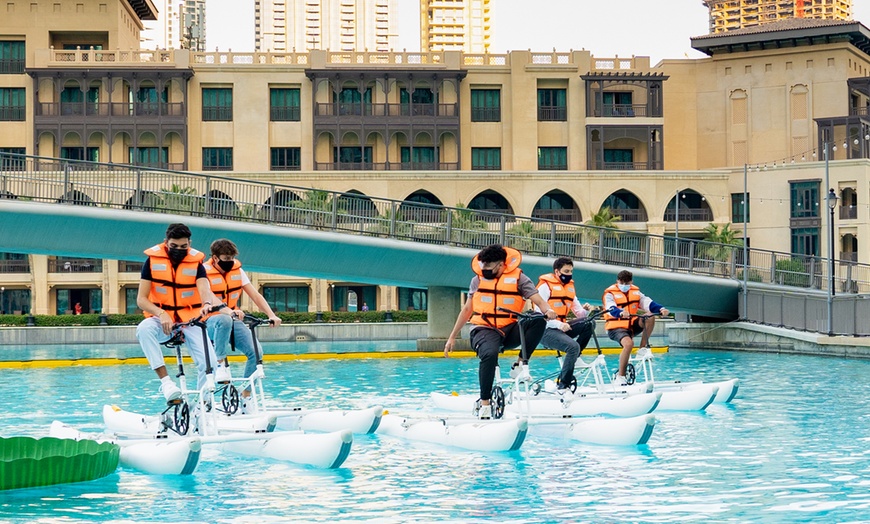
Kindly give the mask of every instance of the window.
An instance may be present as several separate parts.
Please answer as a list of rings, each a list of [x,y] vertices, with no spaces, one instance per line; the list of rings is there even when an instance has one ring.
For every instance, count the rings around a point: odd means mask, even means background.
[[[566,89],[538,89],[538,121],[567,121]]]
[[[130,315],[142,313],[138,307],[137,302],[138,292],[138,288],[133,288],[129,287],[125,288],[126,310],[126,314]]]
[[[262,294],[271,308],[276,312],[308,312],[309,298],[309,288],[297,286],[293,287],[273,286],[264,286],[262,289]]]
[[[99,162],[99,147],[60,147],[60,157],[64,159],[95,162]]]
[[[22,157],[15,157],[10,155],[25,155],[27,150],[23,147],[13,147],[9,148],[0,148],[0,171],[23,171],[26,166],[26,159]]]
[[[338,111],[338,115],[371,115],[372,111],[372,97],[371,88],[367,88],[363,94],[356,87],[352,88],[343,88],[337,95]]]
[[[372,168],[372,147],[368,146],[362,148],[358,146],[343,146],[339,147],[335,147],[333,153],[333,161],[340,164],[338,169],[363,169]]]
[[[203,88],[202,93],[203,97],[202,118],[203,121],[232,121],[233,117],[233,97],[231,88]]]
[[[430,88],[418,88],[411,93],[406,88],[401,88],[400,92],[401,114],[417,116],[422,115],[431,116],[435,116],[435,105],[437,102],[437,98]]]
[[[633,169],[633,150],[629,149],[605,149],[603,152],[603,156],[605,164],[605,169]]]
[[[538,147],[538,170],[567,170],[567,147]]]
[[[791,182],[791,202],[790,206],[791,212],[791,218],[810,218],[819,216],[819,211],[818,207],[820,182]]]
[[[136,100],[137,104],[135,114],[141,116],[154,115],[158,115],[160,111],[160,104],[168,102],[168,89],[164,88],[164,90],[158,95],[156,87],[140,87],[137,93]]]
[[[21,41],[0,41],[0,74],[17,74],[24,73],[25,57],[25,42]]]
[[[283,171],[300,170],[301,162],[300,158],[301,156],[299,147],[289,147],[287,148],[271,148],[271,156],[270,169],[273,171]]]
[[[165,167],[168,162],[168,147],[142,147],[136,148],[128,147],[129,163],[135,165],[154,167]]]
[[[271,121],[300,121],[301,115],[300,92],[300,88],[270,88],[270,117]]]
[[[428,298],[426,289],[420,289],[397,287],[398,303],[399,310],[427,310],[428,308],[427,300]]]
[[[605,92],[603,95],[603,106],[604,111],[602,116],[608,117],[613,116],[617,117],[634,116],[632,101],[632,92]]]
[[[219,171],[223,170],[230,171],[233,169],[233,148],[203,148],[203,152],[202,167],[203,171]]]
[[[501,122],[500,107],[500,90],[496,89],[471,89],[471,122]]]
[[[472,170],[501,170],[500,148],[472,148]]]
[[[732,211],[732,223],[744,223],[744,202],[743,193],[734,193],[731,195]],[[746,220],[748,223],[750,219],[750,207],[748,201],[745,206]],[[747,193],[747,200],[749,197],[749,193]]]
[[[819,228],[794,228],[791,232],[791,250],[793,254],[814,255],[819,254]]]
[[[29,289],[11,289],[7,288],[2,294],[0,298],[0,314],[12,314],[17,315],[30,313],[31,309],[31,293]]]
[[[437,149],[434,147],[402,147],[400,151],[403,169],[438,169],[438,160]]]
[[[25,88],[0,88],[0,121],[25,121]]]

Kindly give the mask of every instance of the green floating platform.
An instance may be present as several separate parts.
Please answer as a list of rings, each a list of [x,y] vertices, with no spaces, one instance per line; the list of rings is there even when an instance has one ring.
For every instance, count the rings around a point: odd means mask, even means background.
[[[119,460],[119,446],[111,443],[101,443],[91,440],[62,439],[50,437],[41,438],[19,437],[0,438],[0,490],[6,490],[87,481],[105,477],[116,470]]]

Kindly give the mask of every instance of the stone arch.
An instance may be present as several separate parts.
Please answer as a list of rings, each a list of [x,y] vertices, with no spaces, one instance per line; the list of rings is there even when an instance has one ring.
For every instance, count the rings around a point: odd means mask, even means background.
[[[604,201],[598,211],[606,207],[610,208],[612,215],[620,217],[620,221],[627,222],[646,222],[649,218],[645,207],[641,199],[634,193],[624,188],[622,188],[610,194]]]
[[[560,190],[554,189],[539,198],[534,207],[531,216],[534,218],[572,222],[582,222],[582,216],[577,204],[571,196]]]
[[[679,213],[678,217],[680,222],[711,222],[713,219],[713,214],[709,204],[705,196],[692,189],[683,189],[678,192],[679,196]],[[669,222],[675,222],[678,215],[674,212],[677,195],[676,193],[669,201],[664,211],[663,216],[664,221]]]
[[[514,215],[513,208],[507,199],[500,193],[491,189],[487,189],[474,196],[469,202],[467,208],[475,210],[486,211],[498,214],[505,214]],[[497,215],[486,215],[483,220],[490,221],[498,221]]]
[[[441,200],[429,191],[420,189],[407,196],[399,206],[398,215],[401,220],[409,221],[433,223],[446,222],[446,214]]]
[[[206,203],[206,211],[207,215],[217,218],[235,218],[240,216],[239,207],[231,197],[222,191],[213,189],[202,196]]]

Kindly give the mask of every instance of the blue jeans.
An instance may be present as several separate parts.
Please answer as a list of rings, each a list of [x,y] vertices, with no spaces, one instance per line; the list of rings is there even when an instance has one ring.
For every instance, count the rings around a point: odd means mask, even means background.
[[[249,327],[242,321],[228,315],[219,314],[208,318],[206,322],[209,337],[213,342],[217,359],[221,360],[225,359],[230,349],[230,338],[233,337],[235,348],[245,355],[247,359],[244,374],[245,378],[249,377],[256,369],[257,361],[254,350],[253,338]]]
[[[171,337],[163,333],[160,321],[157,317],[150,317],[145,319],[137,326],[136,335],[142,349],[152,369],[156,369],[165,365],[161,345]],[[206,341],[208,347],[204,348],[201,328],[196,326],[186,326],[182,328],[184,334],[185,344],[197,368],[198,374],[197,389],[201,389],[205,385],[206,377],[206,351],[208,352],[209,362],[213,368],[216,364],[216,358],[211,345]]]

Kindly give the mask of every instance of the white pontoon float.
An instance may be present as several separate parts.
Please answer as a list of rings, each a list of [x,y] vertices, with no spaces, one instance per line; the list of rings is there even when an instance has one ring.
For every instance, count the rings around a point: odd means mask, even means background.
[[[660,406],[660,409],[673,409],[666,407],[673,402],[667,399],[674,393],[680,392],[685,395],[695,390],[716,390],[711,402],[722,403],[728,403],[733,400],[739,390],[739,379],[735,378],[716,382],[688,381],[663,381],[655,379],[653,367],[653,354],[649,348],[641,348],[631,357],[627,377],[629,381],[644,387],[653,386],[654,390],[664,392],[662,403],[665,407]]]

